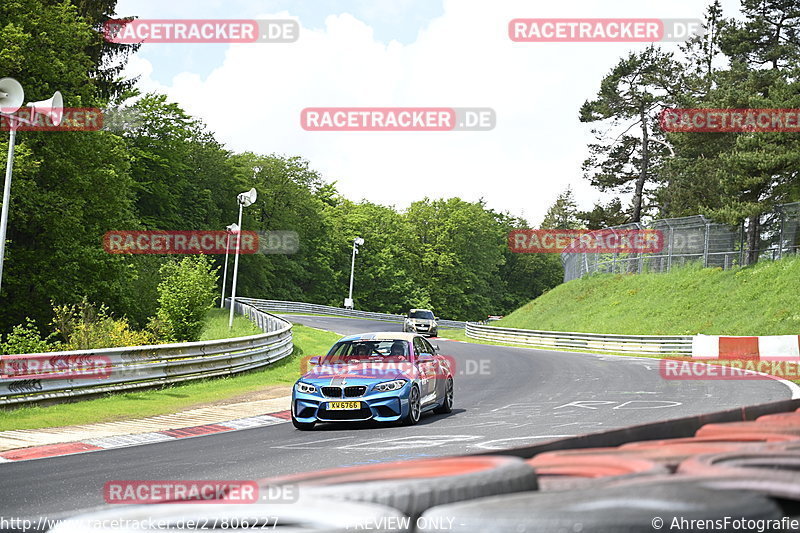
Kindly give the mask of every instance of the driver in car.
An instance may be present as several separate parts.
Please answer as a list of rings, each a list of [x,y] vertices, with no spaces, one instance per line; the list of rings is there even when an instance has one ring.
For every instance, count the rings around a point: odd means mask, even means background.
[[[390,349],[390,355],[393,359],[398,360],[406,360],[406,343],[402,341],[394,341]]]
[[[368,357],[371,351],[368,345],[363,343],[356,345],[353,356],[357,357]]]

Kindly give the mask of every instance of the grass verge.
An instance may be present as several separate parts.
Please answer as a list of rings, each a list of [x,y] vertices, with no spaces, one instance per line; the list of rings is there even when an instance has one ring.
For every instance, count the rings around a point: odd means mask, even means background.
[[[776,261],[764,261],[752,266],[724,271],[718,268],[702,268],[697,264],[675,269],[667,273],[626,275],[614,274],[593,275],[560,285],[518,309],[494,325],[507,327],[545,330],[644,335],[691,335],[699,333],[717,335],[779,335],[800,333],[800,256]]]
[[[24,429],[33,429],[124,420],[173,413],[183,410],[229,401],[272,387],[286,387],[285,395],[300,374],[300,360],[302,356],[324,354],[341,335],[296,324],[293,328],[295,350],[292,355],[270,366],[235,376],[200,380],[161,388],[122,393],[115,393],[96,398],[48,406],[27,406],[0,410],[0,431]],[[215,339],[213,332],[220,329],[215,324],[220,320],[219,313],[212,312],[209,321],[210,326],[204,334],[213,335],[203,340]],[[247,323],[239,326],[240,336],[253,334],[247,326],[250,322],[245,317],[239,317]],[[227,314],[225,313],[224,325],[227,329]]]
[[[204,341],[248,336],[262,333],[262,330],[246,317],[242,315],[235,315],[232,329],[228,329],[229,319],[229,312],[227,309],[215,308],[208,312],[205,318],[205,325],[200,337],[200,341]]]

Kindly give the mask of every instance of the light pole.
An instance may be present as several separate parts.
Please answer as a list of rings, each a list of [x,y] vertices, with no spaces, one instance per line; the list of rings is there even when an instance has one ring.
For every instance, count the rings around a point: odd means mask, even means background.
[[[239,208],[236,243],[236,253],[234,263],[234,267],[229,318],[229,329],[232,329],[233,323],[237,282],[238,270],[238,266],[240,251],[241,234],[242,216],[243,208],[248,207],[256,201],[257,195],[256,189],[252,188],[248,192],[240,193],[237,197]]]
[[[239,230],[238,224],[234,223],[226,227],[227,232],[226,249],[223,279],[222,288],[221,303],[220,308],[224,308],[224,297],[226,285],[228,263],[228,259],[230,242],[230,237],[231,233],[237,233]]]
[[[3,196],[2,211],[0,215],[0,287],[2,280],[5,246],[10,198],[10,193],[15,147],[16,131],[21,123],[33,124],[36,112],[43,112],[48,115],[54,126],[58,126],[63,116],[63,100],[60,92],[56,91],[51,99],[26,104],[30,108],[30,120],[26,121],[20,117],[13,114],[21,107],[24,97],[24,90],[17,80],[10,78],[1,78],[0,83],[0,115],[6,115],[9,121],[9,127],[10,133]]]
[[[353,242],[352,258],[351,265],[351,271],[349,289],[349,297],[345,301],[345,308],[353,309],[353,297],[352,299],[353,289],[354,269],[355,257],[358,252],[358,248],[357,247],[364,244],[364,239],[360,237],[356,237]]]

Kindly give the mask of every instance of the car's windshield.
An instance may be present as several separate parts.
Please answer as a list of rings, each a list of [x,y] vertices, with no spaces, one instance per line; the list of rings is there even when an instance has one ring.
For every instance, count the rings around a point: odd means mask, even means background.
[[[408,342],[404,340],[390,340],[358,341],[340,341],[331,348],[324,361],[330,363],[344,360],[350,362],[355,360],[386,361],[398,361],[407,360],[410,352]]]
[[[433,320],[434,316],[432,312],[423,310],[413,311],[409,312],[409,318],[411,318]]]

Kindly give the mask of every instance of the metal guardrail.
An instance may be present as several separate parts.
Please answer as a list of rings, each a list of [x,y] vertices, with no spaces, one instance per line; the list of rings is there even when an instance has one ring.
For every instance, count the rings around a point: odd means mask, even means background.
[[[545,331],[488,326],[470,322],[466,324],[465,332],[467,337],[476,339],[515,344],[522,344],[545,348],[581,349],[586,350],[621,352],[648,355],[673,354],[692,356],[692,336],[669,336],[643,335],[639,336],[627,335]]]
[[[439,320],[440,327],[465,328],[466,336],[475,339],[528,345],[537,347],[607,351],[649,355],[672,354],[691,356],[692,350],[692,336],[661,336],[645,335],[641,336],[545,331],[497,327],[470,322]],[[346,309],[316,304],[287,301],[243,298],[242,301],[258,309],[267,310],[274,313],[308,313],[371,319],[395,322],[402,322],[405,316]]]
[[[237,300],[236,312],[247,316],[265,333],[246,337],[208,341],[114,348],[98,350],[86,350],[0,356],[0,406],[48,399],[65,398],[107,392],[113,392],[211,377],[229,375],[265,366],[292,354],[292,323]],[[38,361],[48,362],[51,369],[65,368],[67,362],[81,362],[103,361],[103,375],[66,377],[62,370],[34,376],[1,374],[6,370],[21,368],[34,358]]]
[[[280,313],[302,313],[321,314],[357,318],[361,318],[402,323],[405,317],[404,315],[381,313],[347,309],[317,304],[276,300],[267,300],[244,298],[237,298],[237,301],[243,301],[259,309]],[[438,320],[439,327],[450,327],[461,328],[465,327],[466,322],[449,320]]]

